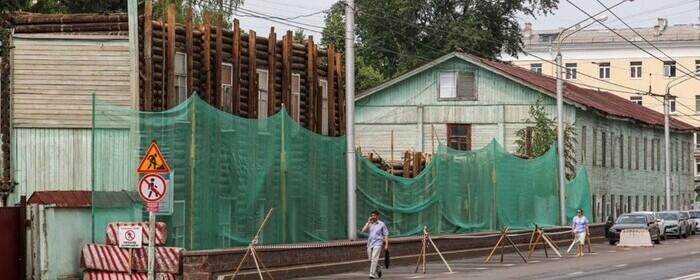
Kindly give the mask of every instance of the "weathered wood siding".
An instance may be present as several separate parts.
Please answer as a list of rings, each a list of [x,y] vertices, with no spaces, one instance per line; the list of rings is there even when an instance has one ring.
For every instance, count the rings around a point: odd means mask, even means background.
[[[13,92],[12,101],[13,128],[90,128],[92,118],[92,94],[97,95],[100,100],[105,100],[124,105],[130,105],[128,68],[129,64],[128,51],[128,40],[120,38],[108,39],[104,37],[95,37],[87,35],[60,35],[44,36],[24,34],[14,37],[13,62]]]

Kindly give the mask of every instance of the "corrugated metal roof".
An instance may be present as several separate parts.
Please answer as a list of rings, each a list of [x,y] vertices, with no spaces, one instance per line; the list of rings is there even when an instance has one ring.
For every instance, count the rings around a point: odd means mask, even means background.
[[[660,32],[656,31],[654,27],[648,27],[634,28],[635,32],[627,28],[612,29],[617,33],[626,38],[632,41],[644,41],[644,39],[657,43],[662,42],[695,41],[700,40],[700,25],[694,24],[681,24],[677,25],[670,25]],[[606,29],[600,29],[596,30],[580,30],[567,37],[562,43],[563,45],[572,44],[589,44],[626,43],[626,41],[616,34]],[[553,39],[559,34],[560,30],[533,30],[530,36],[526,36],[530,34],[524,34],[523,42],[526,48],[531,46],[542,45],[550,46]]]
[[[565,82],[564,91],[565,102],[572,102],[587,108],[595,110],[612,117],[627,119],[649,125],[664,126],[664,115],[646,107],[638,105],[626,99],[609,92],[583,88]],[[461,52],[453,52],[406,73],[358,95],[356,101],[373,94],[451,58],[456,57],[485,68],[532,88],[538,89],[545,93],[553,96],[556,95],[556,78],[532,72],[526,69],[502,62],[484,58]],[[695,127],[672,117],[670,127],[677,130],[695,130]]]
[[[38,204],[55,205],[58,207],[91,207],[91,191],[37,191],[32,194],[28,201],[28,204]]]
[[[57,207],[69,207],[73,208],[88,207],[92,206],[92,191],[37,191],[32,194],[28,201],[28,204],[35,204],[54,205]],[[107,208],[131,207],[141,202],[136,192],[118,191],[100,191],[94,193],[96,207]]]
[[[600,91],[584,88],[565,82],[564,97],[574,102],[599,111],[614,117],[624,118],[634,120],[645,124],[663,126],[664,124],[664,115],[647,107],[638,105],[626,99],[606,91]],[[509,64],[473,56],[469,55],[484,64],[488,65],[516,78],[552,93],[556,93],[556,79],[552,77],[537,73],[532,72],[526,69]],[[695,127],[677,119],[671,118],[670,126],[675,129],[680,130],[694,130]]]

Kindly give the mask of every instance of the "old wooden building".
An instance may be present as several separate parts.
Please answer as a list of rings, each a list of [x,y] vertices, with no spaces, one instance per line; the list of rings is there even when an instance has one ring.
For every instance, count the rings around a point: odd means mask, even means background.
[[[511,152],[516,152],[516,132],[533,124],[527,123],[529,107],[540,98],[550,116],[555,116],[555,79],[504,63],[455,52],[439,58],[361,94],[356,99],[356,143],[365,151],[375,151],[387,159],[393,150],[393,157],[399,159],[403,151],[410,149],[431,153],[439,141],[460,150],[477,150],[494,139]],[[637,210],[663,210],[664,199],[663,114],[636,104],[608,92],[587,89],[567,82],[565,89],[564,121],[573,124],[577,133],[576,156],[579,164],[585,164],[589,173],[595,221],[599,221],[622,212]],[[672,118],[671,136],[672,208],[686,208],[693,202],[693,126]]]
[[[264,37],[252,30],[240,30],[238,19],[231,22],[232,28],[224,28],[223,18],[204,18],[200,26],[193,26],[191,11],[186,11],[184,24],[175,23],[175,8],[171,5],[163,15],[142,14],[139,18],[139,95],[133,97],[129,91],[129,60],[128,17],[124,14],[23,14],[5,15],[7,29],[3,42],[13,46],[2,60],[2,110],[0,114],[2,133],[2,193],[9,205],[17,203],[21,195],[31,196],[34,191],[71,191],[90,190],[90,136],[93,93],[99,99],[122,105],[138,105],[138,109],[145,111],[162,111],[172,107],[195,94],[220,109],[246,118],[265,118],[277,112],[284,105],[289,113],[305,127],[320,134],[335,136],[344,135],[344,102],[341,59],[332,46],[322,50],[310,35],[303,43],[293,42],[291,30],[278,35],[273,28]]]

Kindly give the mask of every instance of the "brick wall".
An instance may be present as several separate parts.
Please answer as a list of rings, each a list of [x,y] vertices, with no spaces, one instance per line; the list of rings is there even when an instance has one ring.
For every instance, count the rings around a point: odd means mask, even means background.
[[[275,278],[279,279],[336,273],[359,270],[367,266],[366,260],[365,241],[336,241],[332,242],[286,245],[259,246],[257,250],[261,259]],[[190,251],[183,253],[183,275],[185,280],[193,280],[216,279],[222,275],[227,280],[232,278],[226,276],[233,273],[245,253],[245,248]],[[447,259],[486,256],[497,241],[498,232],[432,236],[435,243]],[[417,237],[390,238],[390,245],[392,260],[392,265],[397,265],[415,263],[420,248],[421,238]],[[508,234],[521,250],[526,250],[530,237],[530,231],[512,231]],[[571,239],[568,229],[549,229],[550,237],[562,245],[568,245]],[[242,268],[237,279],[257,279],[257,274],[254,263],[250,259]],[[604,238],[604,229],[603,224],[591,225],[591,234],[594,239]],[[438,258],[436,253],[430,248],[429,260]]]

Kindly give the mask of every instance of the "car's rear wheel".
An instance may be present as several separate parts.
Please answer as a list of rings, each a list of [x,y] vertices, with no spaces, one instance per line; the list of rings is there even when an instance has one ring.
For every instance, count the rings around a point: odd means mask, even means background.
[[[656,240],[655,238],[654,243],[656,244],[660,244],[661,242],[661,235],[659,230],[657,230]]]

